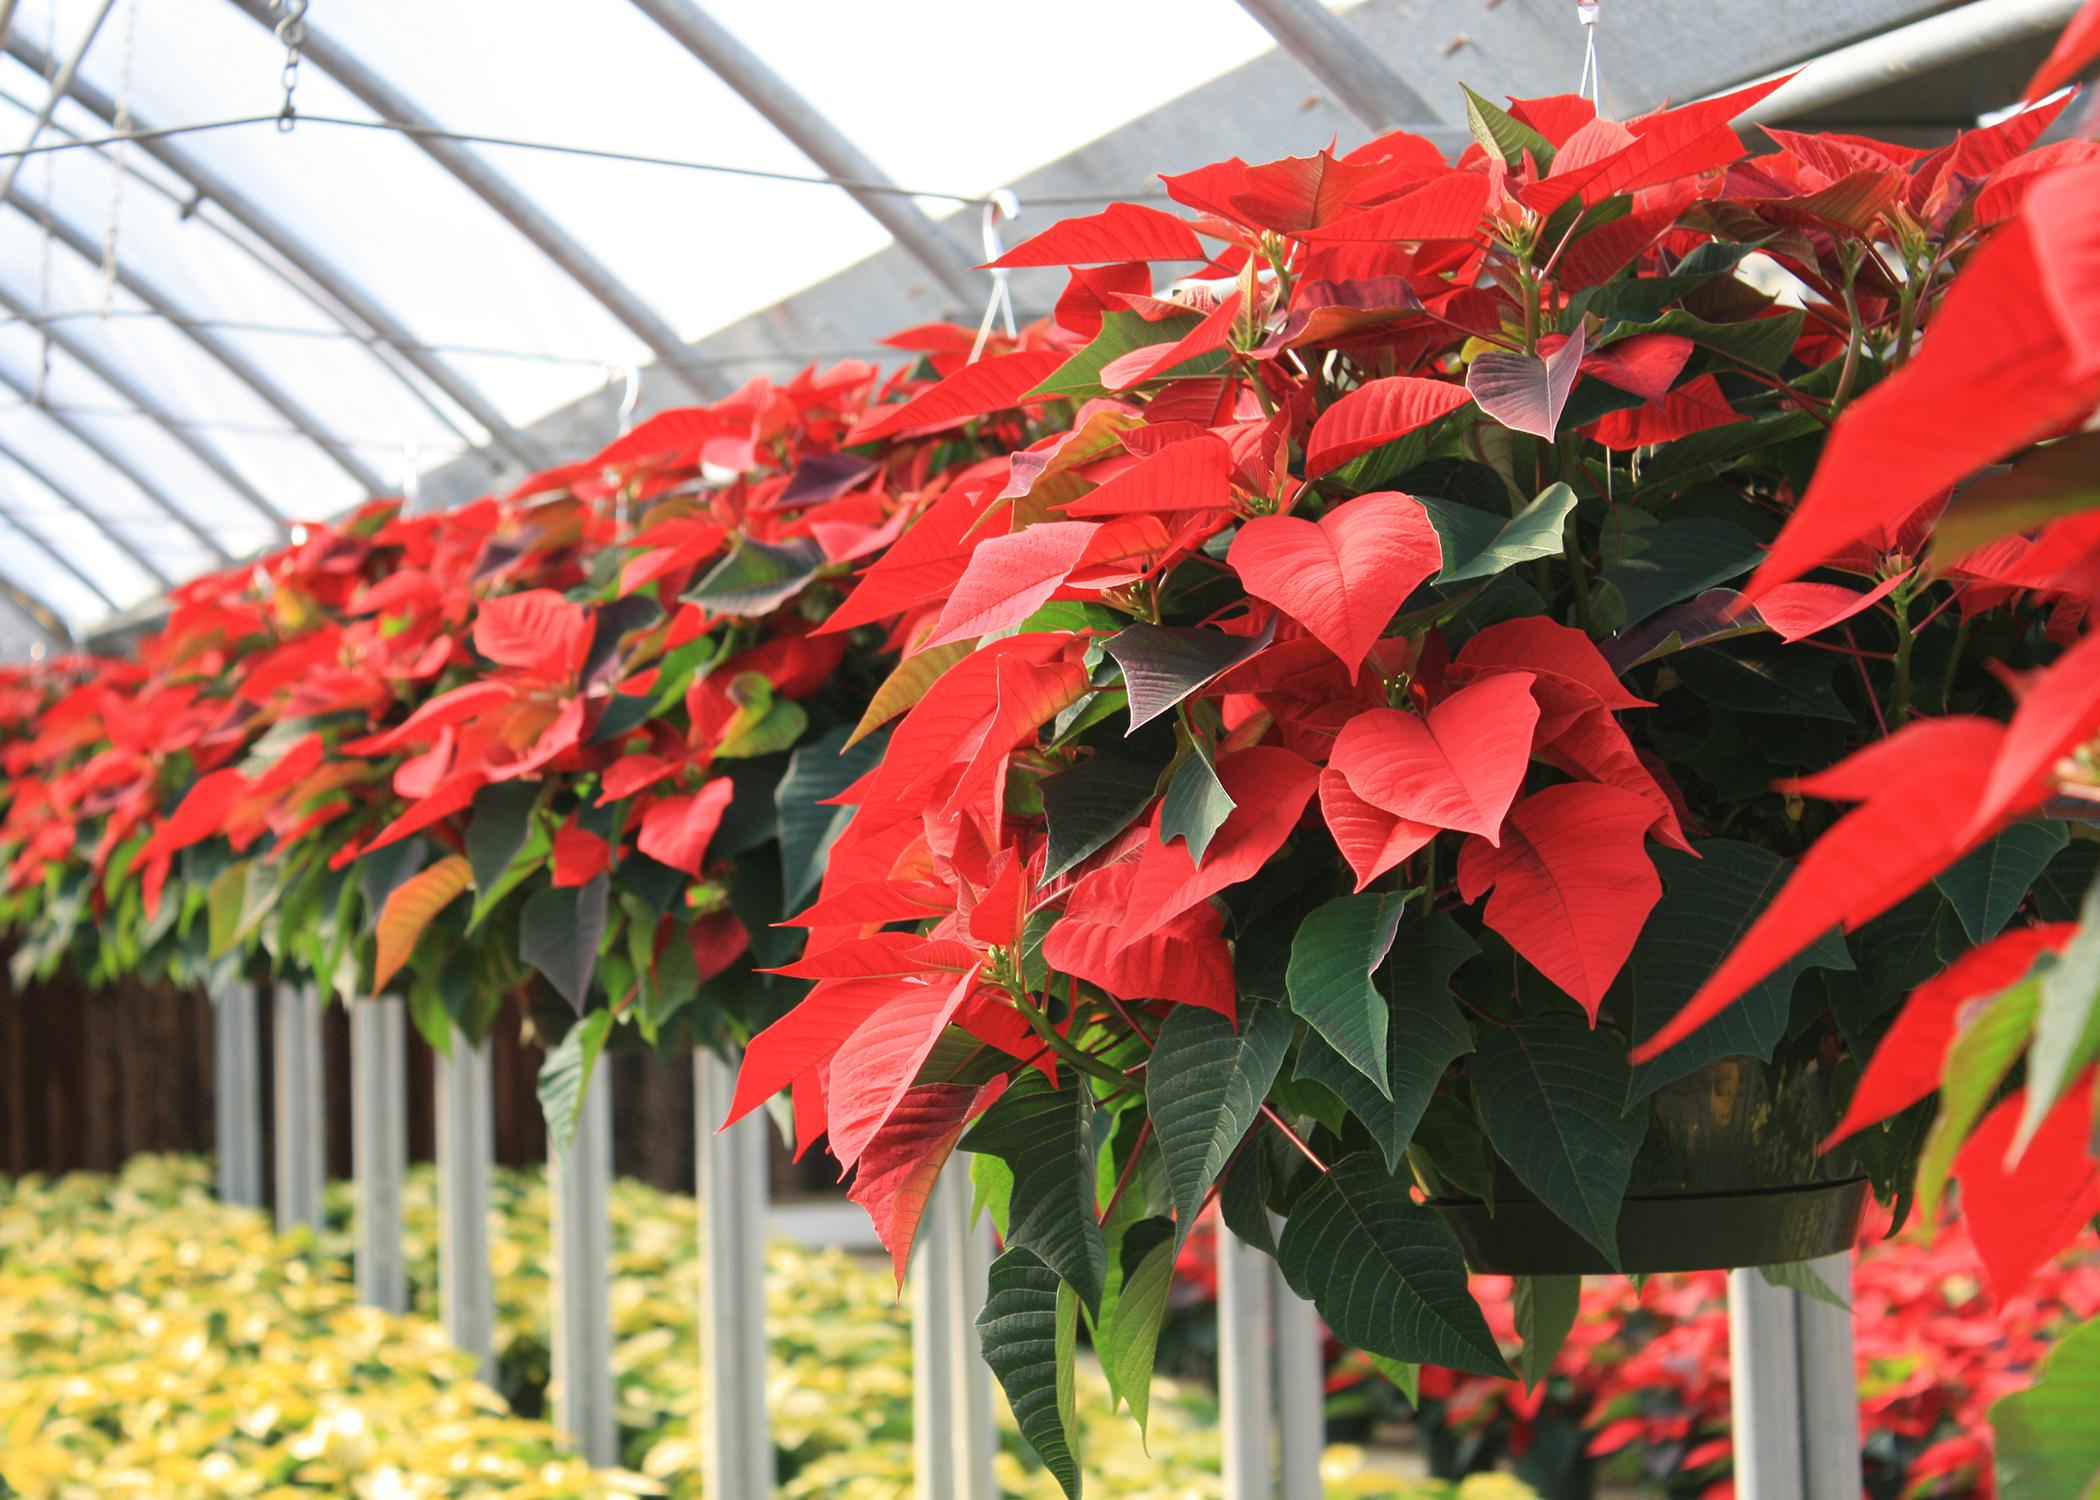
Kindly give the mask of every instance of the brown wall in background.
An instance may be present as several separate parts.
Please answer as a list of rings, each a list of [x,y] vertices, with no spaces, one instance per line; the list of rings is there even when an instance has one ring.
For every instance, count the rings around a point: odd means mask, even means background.
[[[114,1169],[139,1152],[209,1153],[213,1143],[211,1015],[207,998],[170,987],[132,984],[93,991],[63,976],[17,993],[5,983],[4,952],[0,952],[0,1174]],[[693,1192],[695,1161],[692,1070],[688,1060],[614,1052],[599,1063],[613,1078],[614,1171],[673,1191]],[[544,1161],[547,1139],[534,1085],[542,1053],[522,1043],[507,1017],[492,1036],[496,1159],[518,1165]],[[323,1013],[329,1172],[333,1178],[350,1175],[349,1026],[344,1008],[333,1004]],[[434,1147],[431,1050],[410,1027],[409,1148],[413,1160],[430,1160]],[[784,1196],[823,1188],[821,1167],[792,1168],[776,1150],[775,1189]],[[258,1053],[267,1101],[272,1061],[266,989]],[[265,1106],[263,1159],[268,1177],[271,1121]]]

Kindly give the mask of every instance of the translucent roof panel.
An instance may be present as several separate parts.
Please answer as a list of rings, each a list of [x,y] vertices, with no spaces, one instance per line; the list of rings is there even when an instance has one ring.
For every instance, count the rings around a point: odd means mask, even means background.
[[[104,518],[122,547],[0,458],[0,498],[111,596],[128,605],[157,587],[124,546],[174,578],[206,565],[211,554],[118,471],[131,467],[230,553],[267,544],[273,529],[244,491],[292,519],[328,515],[488,438],[458,399],[483,399],[494,420],[524,430],[656,355],[645,338],[411,138],[327,121],[382,122],[310,52],[297,82],[301,124],[286,134],[265,123],[184,133],[161,144],[234,188],[305,256],[405,329],[425,370],[371,348],[365,324],[263,242],[266,237],[141,146],[68,150],[23,161],[0,236],[0,371],[39,390],[43,412],[0,390],[0,438]],[[1071,87],[1098,59],[1099,36],[1131,22],[1127,0],[1068,0],[1052,24],[1009,7],[925,0],[902,25],[894,7],[728,0],[705,7],[898,184],[950,194],[980,195],[1268,49],[1271,40],[1241,8],[1211,0],[1147,0],[1143,27],[1160,44],[1106,89]],[[628,0],[319,0],[306,17],[314,30],[444,127],[471,133],[795,174],[814,171],[805,154]],[[699,339],[885,248],[889,233],[838,188],[480,144],[463,147],[605,269],[610,281],[681,341]],[[79,75],[106,103],[59,102],[44,139],[106,137],[111,103],[153,128],[276,113],[284,47],[235,0],[23,0],[13,34],[57,66],[108,11]],[[26,143],[50,76],[12,58],[0,60],[0,146]],[[919,200],[975,259],[977,210],[938,196]],[[536,436],[548,461],[602,438],[563,420]],[[659,369],[644,376],[651,406],[690,399],[678,376]],[[450,396],[431,381],[430,360],[455,382]],[[105,284],[105,244],[122,274]],[[889,328],[847,329],[870,344]],[[69,348],[44,343],[43,318]]]

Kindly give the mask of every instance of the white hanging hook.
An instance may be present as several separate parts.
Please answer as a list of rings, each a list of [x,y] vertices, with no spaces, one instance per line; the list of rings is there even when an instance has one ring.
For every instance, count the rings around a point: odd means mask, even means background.
[[[971,364],[980,358],[989,338],[995,316],[1003,314],[1003,322],[1009,338],[1017,337],[1017,324],[1010,292],[1008,270],[995,268],[990,271],[992,289],[969,360]],[[987,264],[1003,257],[1005,248],[998,228],[1000,221],[1017,219],[1022,211],[1020,201],[1010,189],[1001,188],[994,191],[985,202],[982,229],[982,241]]]
[[[1578,17],[1585,31],[1585,54],[1581,80],[1578,85],[1577,95],[1587,95],[1598,113],[1602,114],[1601,93],[1601,73],[1599,65],[1597,45],[1597,30],[1600,20],[1601,0],[1577,0]]]
[[[618,411],[618,433],[624,437],[634,427],[634,415],[639,401],[641,382],[641,371],[637,365],[629,364],[617,372],[625,383]]]
[[[404,503],[404,513],[413,514],[418,508],[420,485],[420,460],[419,447],[413,435],[403,438],[402,449],[402,465],[400,487]]]

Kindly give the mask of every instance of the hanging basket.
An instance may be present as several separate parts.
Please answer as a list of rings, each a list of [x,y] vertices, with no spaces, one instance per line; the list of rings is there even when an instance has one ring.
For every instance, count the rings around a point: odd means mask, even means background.
[[[1617,1225],[1619,1264],[1612,1266],[1600,1250],[1527,1193],[1498,1162],[1495,1201],[1455,1197],[1430,1200],[1460,1240],[1469,1267],[1476,1272],[1520,1275],[1650,1273],[1739,1268],[1805,1260],[1850,1249],[1857,1237],[1869,1187],[1845,1151],[1819,1151],[1832,1119],[1827,1071],[1812,1059],[1765,1063],[1753,1057],[1718,1060],[1659,1090],[1652,1098],[1649,1127]]]

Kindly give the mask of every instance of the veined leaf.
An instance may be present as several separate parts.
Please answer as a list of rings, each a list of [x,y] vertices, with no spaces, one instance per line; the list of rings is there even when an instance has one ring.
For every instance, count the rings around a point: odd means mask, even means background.
[[[1007,1397],[1019,1430],[1071,1500],[1078,1500],[1082,1493],[1074,1388],[1078,1301],[1071,1288],[1030,1251],[1017,1245],[1006,1250],[990,1267],[988,1297],[977,1321],[983,1355]]]
[[[2026,820],[2013,825],[1942,872],[1934,881],[1953,907],[1972,943],[1987,942],[2004,929],[2045,867],[2069,842],[2068,826],[2057,821]]]
[[[715,613],[748,616],[766,615],[787,601],[815,576],[824,563],[823,551],[814,541],[799,538],[777,545],[746,539],[724,558],[683,597]]]
[[[1490,513],[1458,502],[1425,498],[1421,499],[1440,538],[1444,567],[1435,580],[1443,585],[1489,578],[1523,562],[1562,555],[1565,525],[1578,500],[1573,490],[1564,483],[1554,483],[1529,502],[1514,516],[1503,522]]]
[[[1561,1012],[1485,1029],[1471,1067],[1476,1101],[1490,1144],[1547,1208],[1600,1249],[1610,1263],[1617,1264],[1617,1217],[1648,1122],[1645,1108],[1625,1111],[1628,1075],[1624,1044],[1610,1033],[1591,1030],[1582,1017]]]
[[[1758,1270],[1767,1284],[1789,1290],[1849,1313],[1852,1305],[1828,1284],[1809,1261],[1792,1261],[1762,1266]]]
[[[1409,594],[1441,566],[1438,538],[1421,503],[1396,491],[1363,495],[1330,509],[1317,523],[1298,516],[1260,516],[1243,524],[1231,543],[1228,558],[1249,593],[1284,610],[1331,650],[1353,674]]]
[[[1114,1298],[1105,1309],[1095,1336],[1096,1349],[1114,1398],[1128,1404],[1142,1435],[1148,1421],[1150,1386],[1154,1370],[1158,1340],[1172,1280],[1176,1238],[1172,1224],[1156,1216],[1139,1222],[1126,1229],[1120,1249],[1122,1272]]]
[[[1233,811],[1236,804],[1219,779],[1208,747],[1199,740],[1190,742],[1189,750],[1171,775],[1162,798],[1158,831],[1161,844],[1169,844],[1178,838],[1183,840],[1199,867],[1214,835]]]
[[[1169,1195],[1175,1211],[1175,1247],[1186,1237],[1211,1187],[1258,1118],[1260,1107],[1280,1067],[1294,1030],[1289,1013],[1274,1004],[1242,996],[1238,1030],[1223,1016],[1197,1006],[1179,1005],[1168,1013],[1146,1071],[1146,1099],[1166,1169]]]
[[[579,887],[541,890],[528,900],[520,918],[519,958],[537,969],[580,1016],[584,1011],[605,925],[609,884],[607,876],[601,875]]]
[[[570,1027],[559,1044],[546,1057],[537,1076],[537,1090],[547,1127],[550,1145],[557,1156],[566,1158],[573,1141],[590,1077],[615,1020],[613,1011],[601,1008]]]
[[[1163,627],[1147,623],[1135,623],[1101,644],[1121,669],[1129,700],[1130,732],[1168,710],[1227,671],[1254,656],[1274,639],[1273,618],[1261,632],[1252,636],[1232,636],[1217,630]]]
[[[998,1156],[1011,1168],[1013,1182],[1008,1210],[1006,1244],[1030,1251],[1078,1293],[1091,1312],[1098,1312],[1106,1277],[1106,1247],[1096,1215],[1093,1101],[1084,1084],[1068,1072],[1064,1088],[1053,1087],[1038,1072],[1025,1071],[961,1141],[964,1150]]]
[[[1748,532],[1726,521],[1696,517],[1661,522],[1628,535],[1621,555],[1601,570],[1599,578],[1617,589],[1626,606],[1622,630],[1638,625],[1658,611],[1750,571],[1762,554],[1762,544]]]
[[[1532,127],[1521,122],[1468,87],[1461,85],[1466,101],[1467,122],[1471,133],[1484,150],[1499,158],[1512,169],[1520,168],[1527,153],[1531,156],[1539,172],[1544,173],[1551,167],[1556,153],[1550,140]]]
[[[1384,1098],[1392,1097],[1388,1058],[1388,1003],[1370,981],[1392,946],[1408,896],[1398,892],[1346,896],[1327,902],[1306,917],[1292,945],[1287,980],[1292,1009],[1309,1021],[1334,1050],[1373,1083]]]
[[[473,875],[468,859],[453,854],[396,887],[388,896],[377,925],[378,946],[372,985],[375,993],[383,992],[397,971],[406,963],[425,928],[445,906],[466,889]]]
[[[1392,987],[1387,1040],[1387,1077],[1392,1097],[1388,1097],[1316,1032],[1302,1040],[1294,1075],[1320,1083],[1336,1094],[1377,1141],[1391,1172],[1400,1171],[1406,1149],[1449,1063],[1475,1049],[1472,1029],[1450,994],[1450,976],[1479,949],[1449,915],[1440,913],[1400,925],[1388,968]]]
[[[2086,1500],[2100,1483],[2100,1423],[2093,1419],[2100,1406],[2100,1321],[2089,1321],[2074,1328],[2049,1352],[2033,1386],[1998,1399],[1988,1411],[1995,1438],[1995,1480],[2002,1500]]]
[[[1514,1278],[1513,1307],[1516,1331],[1522,1342],[1519,1370],[1527,1390],[1535,1390],[1548,1376],[1554,1359],[1572,1328],[1580,1308],[1581,1277],[1576,1275],[1521,1275]]]
[[[2013,1153],[2021,1154],[2069,1087],[2100,1054],[2100,882],[2088,889],[2081,909],[2079,927],[2053,963],[2037,974],[2038,1006],[2027,1064],[2023,1113],[2013,1142]]]
[[[1048,826],[1048,848],[1044,880],[1053,880],[1108,843],[1150,805],[1157,790],[1161,766],[1111,751],[1099,751],[1068,769],[1044,778],[1039,784]]]
[[[1293,1291],[1315,1303],[1332,1332],[1345,1343],[1394,1360],[1430,1363],[1480,1374],[1507,1375],[1509,1371],[1468,1288],[1462,1255],[1454,1235],[1434,1210],[1413,1200],[1410,1180],[1390,1175],[1375,1151],[1347,1156],[1314,1179],[1297,1200],[1279,1243],[1279,1261]]]

